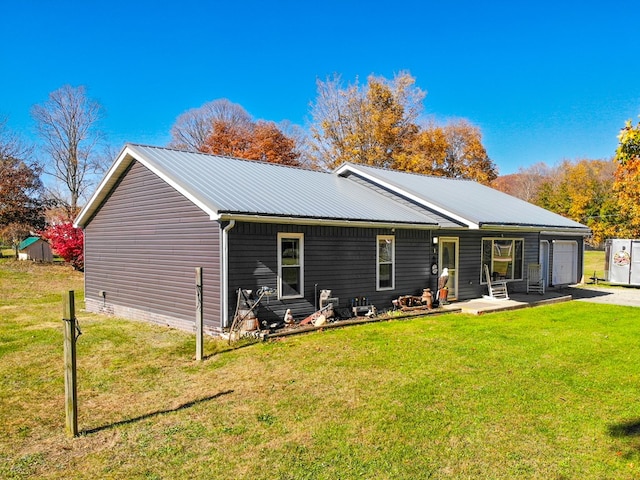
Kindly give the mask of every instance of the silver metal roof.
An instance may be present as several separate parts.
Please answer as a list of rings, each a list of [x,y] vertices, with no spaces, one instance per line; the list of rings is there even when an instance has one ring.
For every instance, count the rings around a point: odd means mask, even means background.
[[[346,163],[333,173],[329,173],[274,164],[156,147],[128,144],[123,149],[87,204],[77,217],[75,225],[85,226],[133,162],[139,161],[214,219],[240,219],[261,221],[332,222],[357,226],[372,226],[426,228],[523,228],[559,230],[584,234],[590,232],[586,226],[473,181],[427,176]]]
[[[327,220],[419,226],[423,228],[437,228],[441,217],[429,211],[419,212],[399,202],[393,202],[372,189],[335,174],[254,161],[154,147],[129,144],[125,147],[92,198],[76,220],[76,224],[82,226],[86,224],[121,176],[133,161],[139,161],[166,181],[214,218],[230,218],[247,216]]]
[[[351,164],[345,164],[337,170],[338,174],[347,176],[351,174],[361,175],[368,180],[385,187],[401,195],[406,196],[436,211],[449,215],[472,228],[496,226],[506,227],[510,226],[575,230],[579,233],[588,233],[589,229],[584,225],[512,196],[473,181],[423,175]]]

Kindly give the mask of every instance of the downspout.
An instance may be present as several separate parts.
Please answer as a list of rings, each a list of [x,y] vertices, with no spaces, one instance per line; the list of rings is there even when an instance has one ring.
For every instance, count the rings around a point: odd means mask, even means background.
[[[224,227],[222,241],[222,320],[221,324],[222,328],[228,327],[229,309],[229,298],[228,294],[229,290],[228,273],[229,269],[228,262],[228,249],[229,245],[228,236],[229,231],[234,228],[236,222],[233,219],[229,221],[228,225]]]

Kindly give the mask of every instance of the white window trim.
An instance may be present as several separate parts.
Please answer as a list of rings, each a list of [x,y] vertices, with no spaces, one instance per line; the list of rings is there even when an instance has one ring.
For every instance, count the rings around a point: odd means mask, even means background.
[[[377,235],[376,240],[376,291],[380,291],[395,290],[395,268],[396,264],[395,257],[395,235]],[[391,279],[391,286],[380,288],[380,252],[379,245],[381,240],[392,240]]]
[[[287,299],[304,298],[304,233],[291,233],[279,232],[277,236],[278,264],[278,299]],[[282,239],[299,239],[300,270],[300,286],[299,284],[300,293],[295,295],[283,295],[282,282]]]
[[[522,241],[522,262],[521,266],[522,278],[505,279],[504,281],[508,283],[511,282],[523,281],[525,279],[524,275],[525,261],[525,239],[522,237],[481,237],[481,263],[482,263],[484,257],[483,252],[484,242],[491,240],[492,242],[496,240],[510,240],[514,242],[517,241]],[[484,267],[482,264],[480,266],[481,270],[481,280],[484,276]],[[486,279],[480,282],[481,285],[487,285]],[[492,249],[492,263],[493,261],[493,247]],[[492,265],[489,265],[490,270]]]

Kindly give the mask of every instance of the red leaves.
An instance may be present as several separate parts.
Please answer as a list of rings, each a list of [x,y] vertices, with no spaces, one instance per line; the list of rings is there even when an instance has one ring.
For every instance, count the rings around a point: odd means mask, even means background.
[[[61,223],[47,228],[43,233],[43,237],[47,239],[50,243],[53,251],[77,270],[84,271],[84,237],[82,229],[74,227],[72,223]]]

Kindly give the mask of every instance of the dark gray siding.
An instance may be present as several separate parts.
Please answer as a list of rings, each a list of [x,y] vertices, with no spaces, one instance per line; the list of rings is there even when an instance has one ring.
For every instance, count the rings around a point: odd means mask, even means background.
[[[538,263],[539,239],[539,234],[534,232],[521,233],[517,232],[496,232],[480,230],[470,231],[448,231],[442,230],[438,232],[438,237],[457,237],[459,241],[458,290],[458,300],[463,300],[480,297],[488,293],[486,284],[481,284],[482,260],[482,238],[502,238],[524,239],[524,278],[521,282],[516,280],[508,282],[508,290],[512,292],[519,291],[526,291],[526,271],[528,263]]]
[[[216,331],[220,326],[220,226],[191,202],[141,164],[135,161],[110,196],[85,228],[85,295],[89,309],[111,312],[128,317],[164,323],[188,329],[193,328],[195,316],[195,267],[203,267],[204,313],[206,328]],[[98,295],[100,291],[106,292],[105,300]]]
[[[432,256],[430,232],[426,231],[399,230],[351,228],[319,226],[298,226],[273,224],[239,223],[229,232],[229,294],[230,316],[235,309],[237,288],[257,290],[261,285],[277,288],[277,232],[304,233],[304,258],[305,286],[304,298],[281,301],[271,298],[264,302],[259,315],[261,319],[270,320],[281,319],[286,309],[291,308],[295,318],[300,319],[313,312],[316,305],[316,293],[323,289],[332,289],[332,296],[339,297],[341,308],[350,306],[352,297],[365,297],[380,310],[392,307],[391,301],[400,295],[421,293],[423,288],[429,287],[431,282],[429,271]],[[394,235],[396,249],[395,290],[376,291],[376,261],[377,235]]]

